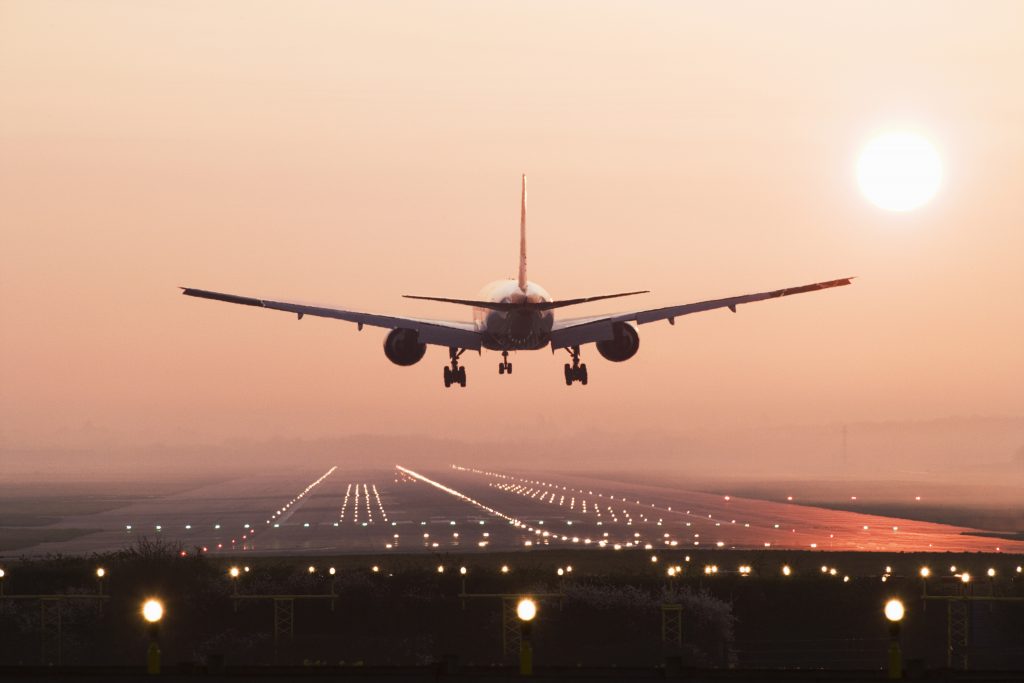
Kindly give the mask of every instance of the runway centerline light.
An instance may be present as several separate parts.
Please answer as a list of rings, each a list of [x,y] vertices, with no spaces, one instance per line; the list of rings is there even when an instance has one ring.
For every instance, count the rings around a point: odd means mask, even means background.
[[[529,622],[535,618],[537,611],[537,606],[535,601],[530,598],[521,598],[517,604],[516,610],[517,616],[522,622]]]
[[[899,599],[893,598],[886,602],[884,609],[885,617],[891,622],[899,622],[904,618],[905,610],[903,603]]]
[[[162,620],[164,613],[164,608],[161,602],[156,599],[149,599],[142,605],[142,614],[144,619],[151,624],[155,624]]]

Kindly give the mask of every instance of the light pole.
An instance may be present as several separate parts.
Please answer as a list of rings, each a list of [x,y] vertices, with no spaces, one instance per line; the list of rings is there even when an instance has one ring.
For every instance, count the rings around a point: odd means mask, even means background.
[[[888,679],[894,680],[902,678],[902,655],[900,645],[900,625],[905,613],[904,605],[898,598],[892,598],[884,605],[884,613],[886,618],[890,623],[889,631],[890,635]]]
[[[147,674],[156,675],[161,672],[161,653],[159,645],[159,625],[164,615],[164,609],[162,603],[157,599],[149,599],[142,605],[142,616],[148,624],[148,631],[150,640],[147,652]]]
[[[535,601],[527,596],[517,602],[516,613],[520,621],[520,676],[532,676],[533,667],[532,644],[531,640],[532,622],[537,613],[537,606]]]

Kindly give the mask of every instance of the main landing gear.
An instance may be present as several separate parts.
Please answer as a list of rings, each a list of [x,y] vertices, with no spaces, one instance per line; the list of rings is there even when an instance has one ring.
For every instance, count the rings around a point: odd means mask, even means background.
[[[455,347],[449,347],[450,359],[450,366],[444,367],[444,384],[447,389],[454,384],[458,384],[463,389],[466,385],[466,369],[458,364],[458,360],[464,351],[464,349],[459,349]]]
[[[508,360],[508,351],[506,350],[502,352],[503,361],[499,365],[498,370],[499,374],[512,374],[512,364]]]
[[[585,363],[580,364],[580,351],[579,346],[574,346],[565,350],[572,356],[572,364],[566,363],[564,369],[566,386],[571,386],[575,381],[579,381],[582,385],[586,386],[588,382],[588,378],[587,367]]]

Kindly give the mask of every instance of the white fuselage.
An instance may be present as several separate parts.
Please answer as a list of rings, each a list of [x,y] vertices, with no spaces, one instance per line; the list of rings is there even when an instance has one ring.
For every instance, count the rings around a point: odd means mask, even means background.
[[[493,350],[533,350],[541,348],[549,343],[554,318],[552,311],[523,310],[503,311],[474,307],[473,314],[475,327],[483,336],[483,347]],[[520,288],[516,280],[499,280],[486,285],[480,292],[479,299],[483,301],[514,304],[551,302],[552,298],[547,291],[535,283],[528,281],[525,292]]]

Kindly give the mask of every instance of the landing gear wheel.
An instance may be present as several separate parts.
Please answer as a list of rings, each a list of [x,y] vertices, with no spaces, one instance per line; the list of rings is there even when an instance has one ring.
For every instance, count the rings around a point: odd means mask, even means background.
[[[465,350],[454,347],[449,347],[450,359],[450,365],[445,367],[443,375],[445,388],[449,388],[453,384],[457,384],[462,387],[466,387],[466,371],[464,367],[460,367],[458,363],[459,358]]]
[[[499,363],[499,370],[498,368],[499,375],[505,374],[505,370],[506,368],[505,363]]]
[[[575,381],[579,381],[582,385],[586,386],[588,382],[587,364],[580,364],[580,350],[578,346],[564,348],[572,356],[572,362],[564,364],[564,373],[567,386],[571,386]]]
[[[507,374],[512,374],[512,364],[508,361],[505,365]]]

